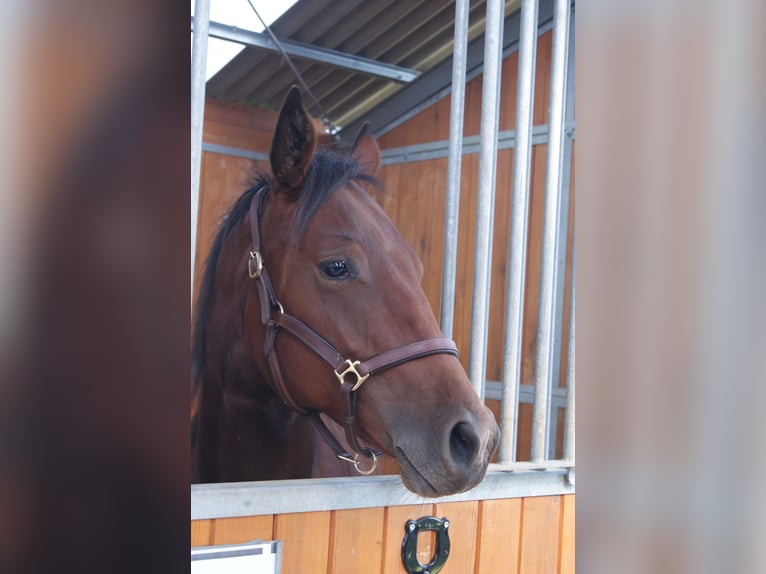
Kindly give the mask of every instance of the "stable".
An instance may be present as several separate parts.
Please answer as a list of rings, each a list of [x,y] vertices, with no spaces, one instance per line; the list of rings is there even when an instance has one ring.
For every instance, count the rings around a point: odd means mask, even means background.
[[[442,572],[574,572],[574,137],[574,3],[566,0],[468,2],[381,0],[300,0],[263,34],[207,20],[206,1],[198,0],[195,10],[193,66],[201,67],[207,35],[246,45],[245,49],[206,83],[200,69],[193,70],[192,137],[192,305],[217,225],[258,169],[265,172],[279,107],[293,84],[301,85],[306,106],[326,139],[353,139],[367,120],[383,153],[377,177],[387,189],[377,201],[415,250],[425,270],[421,284],[445,338],[453,339],[478,398],[491,408],[502,431],[500,447],[482,483],[465,493],[434,499],[416,495],[402,486],[397,462],[381,458],[383,475],[191,485],[192,547],[224,546],[261,540],[281,542],[275,567],[284,573],[321,572],[395,573],[436,570],[447,521],[450,546]],[[407,531],[413,529],[416,560],[408,566],[402,560]]]

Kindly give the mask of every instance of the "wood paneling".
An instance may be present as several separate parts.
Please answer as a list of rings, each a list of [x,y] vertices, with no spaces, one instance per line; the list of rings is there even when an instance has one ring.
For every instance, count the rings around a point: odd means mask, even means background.
[[[447,574],[458,574],[475,571],[475,564],[477,541],[478,510],[479,504],[477,500],[467,502],[443,503],[435,505],[435,515],[439,518],[448,518],[450,522],[449,530],[450,540],[450,554],[442,573]]]
[[[556,496],[525,498],[522,504],[522,526],[523,532],[521,541],[520,564],[519,574],[545,574],[557,571],[559,559],[560,526],[561,514],[561,496]]]
[[[318,512],[287,514],[276,516],[274,532],[274,538],[283,541],[282,574],[301,574],[308,572],[321,571],[328,562],[330,533],[331,512]]]
[[[211,539],[211,545],[236,544],[248,542],[258,539],[263,540],[269,540],[273,539],[273,526],[274,518],[271,514],[270,515],[257,516],[239,517],[227,519],[216,519],[213,525]]]
[[[318,573],[339,574],[354,572],[369,574],[406,574],[401,562],[401,549],[406,521],[430,515],[449,518],[451,548],[450,555],[442,572],[448,574],[501,572],[505,574],[574,574],[574,527],[575,495],[434,504],[426,502],[416,505],[366,509],[288,514],[273,516],[192,521],[192,546],[272,539],[283,541],[282,574]],[[429,563],[434,549],[429,537],[420,535],[418,550],[421,563]]]
[[[522,499],[501,500],[483,500],[479,504],[479,527],[477,545],[476,572],[502,572],[508,574],[514,574],[518,573],[521,533],[521,513]]]
[[[330,545],[328,566],[327,570],[328,574],[342,574],[356,572],[379,572],[382,559],[382,551],[384,516],[384,508],[361,509],[333,511],[330,528]]]
[[[213,521],[211,520],[191,520],[191,547],[206,546],[211,545],[211,529]]]
[[[561,497],[562,501],[561,529],[559,551],[559,567],[558,571],[562,574],[575,574],[575,568],[575,495],[566,495]]]

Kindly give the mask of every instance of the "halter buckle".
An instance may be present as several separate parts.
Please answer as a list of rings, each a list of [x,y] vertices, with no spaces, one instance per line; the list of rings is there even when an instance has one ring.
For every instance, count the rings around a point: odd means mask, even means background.
[[[263,268],[263,260],[262,256],[259,251],[255,251],[251,250],[249,253],[248,268],[248,272],[251,279],[257,279],[261,275]],[[253,262],[255,262],[255,270],[253,270]]]
[[[334,371],[341,385],[346,384],[346,376],[351,375],[357,377],[351,389],[351,393],[357,391],[362,384],[369,378],[370,374],[362,375],[358,372],[357,367],[361,364],[360,361],[351,361],[350,359],[346,359],[347,368],[342,372]]]

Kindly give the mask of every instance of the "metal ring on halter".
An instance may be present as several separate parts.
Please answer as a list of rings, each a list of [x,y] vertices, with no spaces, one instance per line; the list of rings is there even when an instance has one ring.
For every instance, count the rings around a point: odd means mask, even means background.
[[[368,457],[372,458],[372,466],[368,470],[364,470],[360,468],[359,463],[359,458],[357,454],[357,459],[354,463],[354,466],[357,472],[363,475],[370,475],[376,470],[378,462],[378,457],[374,451],[366,447],[363,447],[362,450],[368,453]]]
[[[251,279],[257,279],[261,275],[263,268],[263,260],[262,256],[259,251],[255,251],[251,250],[249,253],[248,268],[248,272]],[[255,262],[255,270],[253,270],[252,265],[253,262]]]
[[[370,475],[376,470],[378,461],[378,455],[371,449],[366,447],[362,447],[362,451],[370,454],[365,454],[368,458],[372,458],[372,465],[370,469],[364,470],[360,468],[360,462],[359,453],[354,453],[353,458],[338,453],[337,458],[353,464],[356,471],[363,475]]]

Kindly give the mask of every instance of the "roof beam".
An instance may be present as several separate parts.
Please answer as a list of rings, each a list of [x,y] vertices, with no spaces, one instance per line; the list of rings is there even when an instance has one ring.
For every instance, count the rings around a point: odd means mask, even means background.
[[[345,140],[354,137],[363,123],[368,120],[376,137],[383,135],[450,93],[452,78],[452,60],[450,56],[414,81],[368,112],[363,117],[343,127],[340,136]],[[468,44],[466,64],[466,82],[470,81],[483,72],[484,34]],[[504,24],[502,58],[518,50],[520,11],[519,9],[505,19]],[[553,20],[553,0],[540,0],[538,11],[538,35],[551,29]]]
[[[355,71],[404,83],[412,82],[421,75],[419,71],[388,64],[334,50],[281,38],[277,39],[288,55]],[[247,46],[269,50],[279,53],[279,49],[267,34],[259,33],[211,21],[209,25],[209,36]]]

